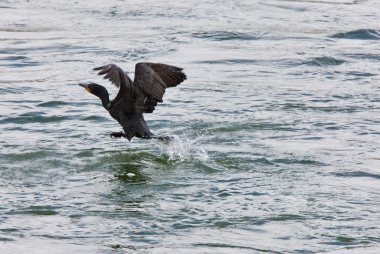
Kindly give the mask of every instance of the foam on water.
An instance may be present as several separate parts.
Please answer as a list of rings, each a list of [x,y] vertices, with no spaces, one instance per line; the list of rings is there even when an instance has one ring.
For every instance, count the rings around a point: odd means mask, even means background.
[[[154,142],[159,148],[162,155],[167,156],[169,161],[180,161],[180,162],[188,160],[195,159],[204,161],[209,158],[206,150],[202,148],[199,144],[202,137],[203,136],[199,136],[195,139],[190,139],[184,135],[181,137],[177,135],[172,135],[173,139],[168,142],[164,141],[154,140]]]

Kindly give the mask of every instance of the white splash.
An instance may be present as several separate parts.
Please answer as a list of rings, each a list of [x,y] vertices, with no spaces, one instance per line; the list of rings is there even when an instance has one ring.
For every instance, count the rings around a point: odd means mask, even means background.
[[[209,158],[206,150],[201,147],[199,143],[201,136],[200,136],[193,140],[190,139],[185,136],[180,137],[176,135],[172,135],[173,139],[169,141],[163,141],[155,140],[154,142],[159,148],[161,153],[169,157],[169,160],[178,161],[183,161],[187,160],[194,159],[205,161]]]

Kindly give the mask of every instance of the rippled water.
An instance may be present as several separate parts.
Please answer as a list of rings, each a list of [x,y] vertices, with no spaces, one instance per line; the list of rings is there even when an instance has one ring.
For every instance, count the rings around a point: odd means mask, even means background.
[[[378,253],[380,249],[380,26],[380,2],[374,0],[266,1],[136,1],[47,1],[1,0],[0,8],[0,253],[321,253]],[[121,129],[106,113],[97,99],[74,84],[84,80],[106,84],[113,95],[118,91],[91,71],[93,67],[112,62],[121,66],[132,74],[137,61],[163,62],[183,67],[189,78],[177,88],[167,90],[162,106],[145,118],[154,133],[175,135],[175,140],[170,145],[135,139],[131,141],[109,139],[109,133]]]

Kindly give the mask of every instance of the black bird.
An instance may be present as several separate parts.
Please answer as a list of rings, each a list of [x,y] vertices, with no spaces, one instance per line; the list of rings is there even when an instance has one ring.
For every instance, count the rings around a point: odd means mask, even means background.
[[[170,136],[156,136],[150,131],[143,117],[143,113],[153,113],[157,104],[164,101],[162,99],[166,88],[175,87],[186,79],[186,75],[182,72],[182,68],[159,63],[137,63],[135,67],[135,76],[133,82],[129,77],[121,68],[114,64],[110,64],[95,68],[94,70],[99,71],[97,75],[105,75],[104,78],[109,80],[120,90],[114,99],[110,101],[108,92],[106,88],[98,84],[93,83],[79,84],[89,92],[100,98],[103,106],[115,120],[117,120],[122,127],[124,132],[114,132],[109,135],[112,137],[119,138],[123,137],[128,139],[129,141],[134,137],[145,139],[149,139],[154,138],[162,140],[171,140]]]

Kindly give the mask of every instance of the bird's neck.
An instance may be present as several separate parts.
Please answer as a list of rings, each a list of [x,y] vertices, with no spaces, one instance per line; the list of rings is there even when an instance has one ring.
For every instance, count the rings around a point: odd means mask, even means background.
[[[95,95],[100,99],[104,108],[108,110],[109,102],[110,104],[109,94],[106,88],[99,86],[97,90],[94,94]]]
[[[107,93],[102,93],[97,96],[100,98],[100,99],[104,108],[107,110],[108,110],[109,104],[110,102],[108,93],[106,94]]]
[[[107,96],[101,97],[103,98],[99,97],[101,100],[103,106],[107,111],[109,108],[109,104],[110,102],[108,94]]]

